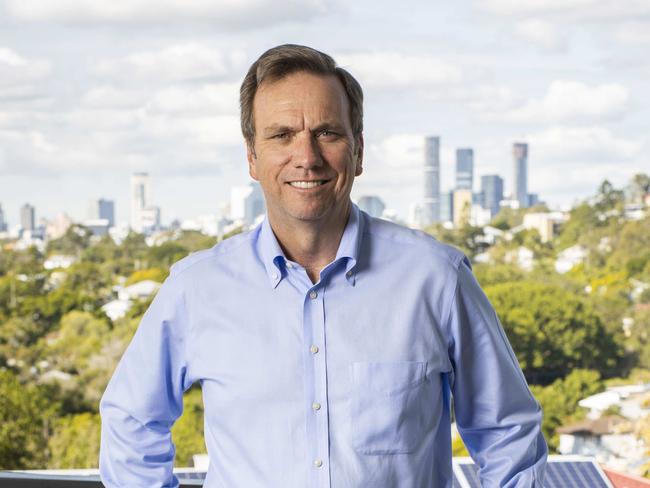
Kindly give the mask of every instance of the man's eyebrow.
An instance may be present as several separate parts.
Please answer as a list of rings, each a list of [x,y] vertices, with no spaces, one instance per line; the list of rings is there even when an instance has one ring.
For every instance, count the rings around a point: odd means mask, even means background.
[[[344,126],[339,123],[333,122],[327,122],[327,121],[317,125],[313,130],[312,128],[312,132],[319,132],[323,130],[332,130],[336,132],[342,133],[346,131],[345,130]]]
[[[278,133],[285,132],[290,132],[294,130],[289,126],[275,123],[270,125],[263,128],[262,131],[265,135]]]

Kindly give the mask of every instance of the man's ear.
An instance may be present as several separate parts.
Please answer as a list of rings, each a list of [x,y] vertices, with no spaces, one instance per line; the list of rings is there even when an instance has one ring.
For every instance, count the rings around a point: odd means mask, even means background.
[[[256,166],[256,156],[254,148],[250,143],[246,144],[247,153],[247,157],[249,169],[249,174],[254,180],[258,181]]]
[[[355,153],[356,164],[355,167],[355,176],[358,176],[362,174],[363,170],[362,162],[363,162],[364,143],[363,134],[360,134],[357,138],[356,142]]]

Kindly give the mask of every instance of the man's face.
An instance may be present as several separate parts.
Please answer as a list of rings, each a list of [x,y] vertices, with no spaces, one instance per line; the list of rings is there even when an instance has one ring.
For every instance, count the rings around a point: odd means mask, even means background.
[[[249,172],[252,178],[259,181],[265,195],[270,219],[277,225],[291,226],[302,221],[332,222],[347,217],[349,197],[355,176],[360,176],[363,145],[362,137],[354,138],[350,122],[349,105],[343,86],[335,76],[321,76],[304,72],[297,72],[275,82],[264,83],[259,87],[254,99],[253,109],[255,128],[255,148],[248,147]]]

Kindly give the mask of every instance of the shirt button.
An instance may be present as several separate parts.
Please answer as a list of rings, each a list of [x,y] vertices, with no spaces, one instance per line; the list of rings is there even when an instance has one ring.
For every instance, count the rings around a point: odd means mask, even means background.
[[[309,297],[312,299],[316,299],[318,297],[318,293],[317,292],[312,290],[309,294]]]
[[[348,271],[347,273],[346,271],[346,277],[350,278],[352,275],[353,274],[352,271]]]
[[[274,280],[278,278],[278,274],[277,273],[273,273],[272,276],[272,277]]]
[[[315,462],[313,463],[315,467],[321,467],[322,465],[323,464],[321,459],[317,459],[313,461]]]
[[[310,350],[312,354],[316,354],[319,350],[318,346],[314,345],[311,345]]]
[[[315,412],[316,411],[320,410],[321,406],[321,404],[317,402],[315,402],[312,404],[312,408]]]
[[[294,266],[291,262],[287,262],[286,265],[286,267],[290,269],[294,267]]]

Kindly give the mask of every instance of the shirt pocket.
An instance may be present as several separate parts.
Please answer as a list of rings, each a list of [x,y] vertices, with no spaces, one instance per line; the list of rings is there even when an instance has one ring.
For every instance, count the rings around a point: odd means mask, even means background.
[[[356,362],[351,365],[353,388],[351,406],[351,425],[353,446],[356,451],[363,454],[396,454],[412,452],[417,446],[424,433],[426,410],[424,385],[426,374],[427,362],[403,361],[401,362]]]

